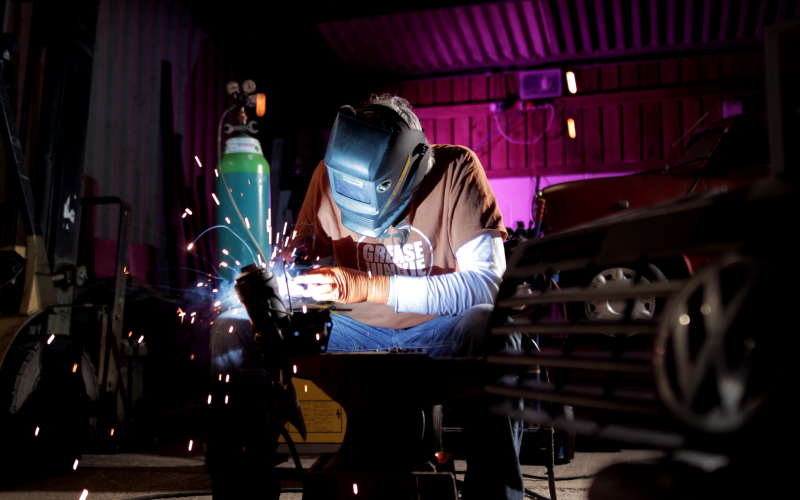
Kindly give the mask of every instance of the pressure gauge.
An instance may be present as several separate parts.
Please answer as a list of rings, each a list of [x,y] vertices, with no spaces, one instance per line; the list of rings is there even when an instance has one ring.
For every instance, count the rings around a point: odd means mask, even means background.
[[[238,92],[239,90],[239,85],[238,83],[234,81],[230,81],[225,85],[225,89],[228,94],[232,95]]]
[[[245,94],[252,94],[256,89],[256,85],[254,81],[249,79],[248,80],[243,81],[241,86],[242,90]]]

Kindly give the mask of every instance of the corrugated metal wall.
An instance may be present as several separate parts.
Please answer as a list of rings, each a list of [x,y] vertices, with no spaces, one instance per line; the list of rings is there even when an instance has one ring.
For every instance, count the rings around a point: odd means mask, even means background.
[[[800,15],[800,1],[791,0],[519,0],[433,9],[320,23],[318,27],[345,65],[354,70],[397,75],[424,75],[439,72],[452,73],[480,68],[496,68],[527,67],[573,60],[628,57],[647,54],[674,53],[690,49],[712,51],[744,44],[756,44],[761,38],[764,26]]]
[[[99,11],[86,156],[85,174],[95,181],[94,192],[83,195],[117,195],[133,205],[132,241],[159,247],[164,235],[159,235],[160,209],[161,162],[163,157],[161,139],[161,103],[162,61],[167,61],[171,66],[174,132],[183,135],[182,180],[197,202],[198,182],[208,193],[213,182],[213,165],[215,161],[216,126],[225,105],[224,84],[232,72],[210,40],[191,20],[188,10],[175,1],[141,0],[102,0]],[[95,237],[116,238],[116,226],[110,212],[100,210],[97,215]],[[200,169],[194,161],[196,154],[206,168]],[[179,168],[179,165],[164,165],[164,168]]]

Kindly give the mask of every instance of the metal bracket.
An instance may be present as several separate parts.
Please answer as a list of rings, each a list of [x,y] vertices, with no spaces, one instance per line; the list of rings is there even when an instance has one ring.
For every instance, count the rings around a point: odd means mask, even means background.
[[[231,134],[234,132],[242,131],[243,132],[248,132],[252,134],[256,134],[260,131],[254,127],[258,123],[254,120],[252,120],[246,125],[238,125],[234,126],[226,123],[223,127],[224,132],[227,134]]]

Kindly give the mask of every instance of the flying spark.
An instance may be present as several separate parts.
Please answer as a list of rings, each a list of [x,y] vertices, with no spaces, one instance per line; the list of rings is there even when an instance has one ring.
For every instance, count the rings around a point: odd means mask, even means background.
[[[187,213],[190,215],[193,215],[193,212],[188,208],[186,208],[185,211]]]
[[[217,301],[214,303],[214,307],[219,307],[221,305],[221,301]]]
[[[84,489],[80,496],[79,500],[86,500],[88,496],[88,490]]]
[[[319,341],[320,339],[320,335],[318,332],[316,335],[316,340]]]
[[[138,343],[141,343],[143,341],[144,337],[144,335],[141,335],[138,341]]]
[[[293,231],[292,240],[295,239],[296,235],[297,235],[297,231],[295,230]]]
[[[368,270],[368,278],[371,279],[372,279],[372,275],[370,270]]]
[[[114,434],[114,428],[111,428],[110,431],[110,436],[113,436]]]
[[[358,486],[355,482],[353,485],[353,491],[356,496],[358,493]]]
[[[230,375],[228,374],[226,374],[225,382],[228,383],[230,379]]]
[[[187,246],[187,250],[189,250],[189,251],[193,248],[194,244],[195,243],[191,243]]]
[[[195,356],[196,355],[192,354],[190,356],[190,360],[193,360]]]
[[[78,364],[76,363],[74,363],[72,369],[72,373],[76,373],[78,366]]]
[[[199,156],[196,156],[194,157],[199,167],[202,168],[202,166],[201,162],[198,157]]]
[[[235,263],[237,266],[241,266],[241,265],[240,261],[236,260],[235,259]]]
[[[226,267],[228,266],[227,263],[223,261],[223,262],[220,263],[221,268],[222,267]]]
[[[229,333],[232,333],[234,328],[232,325],[229,329]]]
[[[193,324],[195,320],[194,316],[193,318],[192,316],[191,321],[190,323]]]
[[[229,255],[229,251],[228,253],[227,249],[222,249],[222,253],[226,255]]]
[[[228,404],[229,398],[229,397],[227,394],[225,397],[225,404]]]
[[[287,220],[284,224],[283,235],[285,235],[287,230],[288,225],[288,221]]]
[[[53,334],[51,334],[47,341],[47,343],[48,345],[52,343],[55,338],[55,335]]]
[[[75,459],[73,465],[73,470],[76,470],[78,466],[79,460],[77,459]]]
[[[219,290],[215,288],[213,289],[212,290],[213,293],[217,293],[218,291]]]
[[[189,443],[188,447],[188,451],[192,451],[193,445],[193,440],[190,440]]]
[[[250,226],[250,225],[248,217],[246,217],[244,218],[246,225],[246,226],[249,230]]]
[[[297,371],[297,365],[293,365],[293,373],[295,373],[296,375]]]
[[[195,286],[200,287],[204,286],[203,285],[203,284],[204,283],[200,282]]]
[[[302,309],[303,314],[306,314],[307,312],[307,307],[308,306],[304,305],[303,304]]]
[[[207,399],[207,404],[211,404],[212,398],[212,397],[210,394]]]
[[[304,392],[306,392],[307,394],[308,390],[308,385],[304,385]]]
[[[220,203],[215,193],[212,193],[212,197],[217,205],[220,205]]]
[[[38,436],[40,429],[38,426],[35,428],[34,435],[37,436]]]
[[[215,167],[214,171],[215,173],[215,177],[219,177],[218,171]]]
[[[184,212],[182,215],[182,218],[186,218],[187,214],[187,213]]]
[[[196,312],[192,312],[190,316],[196,316],[197,313]]]

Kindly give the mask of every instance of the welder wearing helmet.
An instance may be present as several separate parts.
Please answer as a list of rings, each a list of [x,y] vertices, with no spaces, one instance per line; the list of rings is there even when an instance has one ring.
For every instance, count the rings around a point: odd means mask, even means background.
[[[332,257],[335,267],[318,268],[294,280],[309,287],[302,294],[317,300],[344,303],[349,311],[334,315],[327,352],[364,351],[397,348],[421,349],[433,357],[482,356],[503,347],[515,347],[518,337],[488,337],[486,328],[506,265],[502,241],[507,235],[497,203],[476,154],[464,146],[430,145],[409,103],[398,96],[375,96],[359,111],[347,106],[340,108],[332,129],[325,157],[315,171],[296,225],[298,240],[311,243],[310,256]],[[522,432],[521,423],[491,414],[481,405],[476,405],[463,420],[468,462],[465,498],[523,499],[524,493],[518,455]]]

